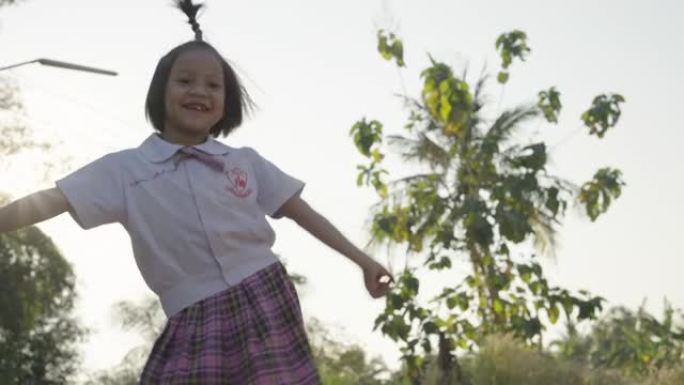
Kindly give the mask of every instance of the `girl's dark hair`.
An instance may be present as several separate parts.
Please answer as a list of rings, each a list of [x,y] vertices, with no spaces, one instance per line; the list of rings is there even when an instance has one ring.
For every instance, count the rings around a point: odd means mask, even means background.
[[[224,117],[211,128],[210,133],[213,137],[226,136],[242,123],[243,114],[247,113],[253,108],[253,103],[231,66],[213,46],[202,40],[202,33],[196,19],[197,11],[203,6],[192,4],[192,0],[178,0],[177,5],[188,17],[195,35],[195,40],[184,43],[174,48],[159,60],[150,84],[146,100],[146,116],[156,130],[160,132],[164,132],[165,114],[165,93],[172,66],[181,54],[196,49],[208,50],[216,57],[222,68],[225,88]]]

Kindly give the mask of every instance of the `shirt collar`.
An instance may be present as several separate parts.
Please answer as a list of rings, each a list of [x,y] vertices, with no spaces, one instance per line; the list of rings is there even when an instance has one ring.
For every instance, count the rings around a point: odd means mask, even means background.
[[[139,147],[139,149],[148,160],[154,163],[160,163],[169,159],[176,154],[178,150],[185,146],[169,142],[161,138],[158,134],[154,133],[149,136]],[[192,146],[196,149],[211,155],[224,155],[230,152],[230,147],[211,137],[209,137],[206,141],[200,144]]]

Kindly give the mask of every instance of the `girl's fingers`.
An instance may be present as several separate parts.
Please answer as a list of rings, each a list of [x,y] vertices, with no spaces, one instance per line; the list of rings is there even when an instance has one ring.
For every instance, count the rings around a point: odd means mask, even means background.
[[[393,277],[392,279],[391,275],[385,274],[380,274],[378,277],[377,281],[383,284],[388,284],[391,282],[393,282]]]
[[[382,296],[386,295],[390,288],[390,284],[394,282],[394,277],[385,268],[378,264],[365,271],[368,275],[367,276],[371,281],[367,283],[370,294],[375,298],[378,298]]]

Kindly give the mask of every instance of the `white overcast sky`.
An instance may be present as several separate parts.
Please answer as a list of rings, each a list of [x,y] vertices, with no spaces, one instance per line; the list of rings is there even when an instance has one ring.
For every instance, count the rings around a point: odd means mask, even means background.
[[[532,52],[527,61],[511,66],[511,80],[504,90],[492,81],[487,95],[502,108],[533,101],[538,91],[555,85],[562,93],[563,109],[559,126],[535,125],[527,130],[536,139],[545,139],[552,146],[550,170],[579,184],[589,179],[600,166],[620,167],[628,186],[607,214],[593,224],[572,208],[561,232],[556,258],[547,263],[553,283],[605,296],[611,305],[625,305],[635,308],[647,297],[650,310],[659,311],[665,296],[677,307],[684,307],[681,279],[684,266],[681,244],[684,186],[680,95],[684,85],[684,33],[680,23],[684,5],[681,1],[560,1],[352,0],[344,1],[212,0],[200,20],[207,38],[235,65],[261,109],[232,136],[223,140],[234,146],[251,145],[288,172],[307,182],[304,197],[358,244],[365,244],[369,206],[376,200],[372,191],[355,187],[355,165],[361,161],[347,135],[352,123],[364,116],[384,121],[387,132],[399,133],[407,115],[393,94],[404,91],[417,96],[420,89],[419,74],[428,62],[427,53],[461,71],[467,65],[472,78],[485,66],[494,73],[500,65],[493,46],[498,34],[518,28],[527,32]],[[138,145],[152,131],[143,116],[144,97],[156,62],[169,49],[193,36],[183,16],[164,0],[89,1],[85,0],[26,0],[0,10],[0,66],[45,57],[116,70],[119,77],[106,77],[31,65],[4,72],[20,85],[26,108],[26,122],[37,136],[55,143],[51,152],[15,157],[0,172],[1,189],[16,197],[51,185],[51,181],[108,152]],[[85,348],[85,363],[89,370],[113,366],[136,341],[117,333],[109,306],[118,300],[137,300],[150,294],[138,274],[125,231],[114,225],[83,232],[66,214],[41,225],[75,266],[80,297],[77,314],[95,331]],[[301,294],[305,313],[343,329],[346,336],[396,366],[397,350],[391,342],[370,329],[384,302],[369,299],[356,268],[291,223],[274,222],[279,237],[274,250],[288,260],[290,269],[308,276],[309,284]],[[578,118],[596,94],[616,91],[627,98],[619,125],[602,140],[587,135]],[[390,28],[404,37],[407,68],[401,71],[377,56],[375,34],[378,27]],[[47,181],[42,178],[45,160],[57,164]]]

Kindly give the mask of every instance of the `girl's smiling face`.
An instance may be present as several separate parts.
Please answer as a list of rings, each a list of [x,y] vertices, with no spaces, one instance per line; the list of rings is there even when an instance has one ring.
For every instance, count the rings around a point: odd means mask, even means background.
[[[225,107],[225,87],[222,66],[213,53],[206,49],[196,48],[180,54],[171,69],[164,94],[165,122],[162,136],[169,141],[180,144],[191,145],[203,142],[209,134],[212,127],[223,118]]]

